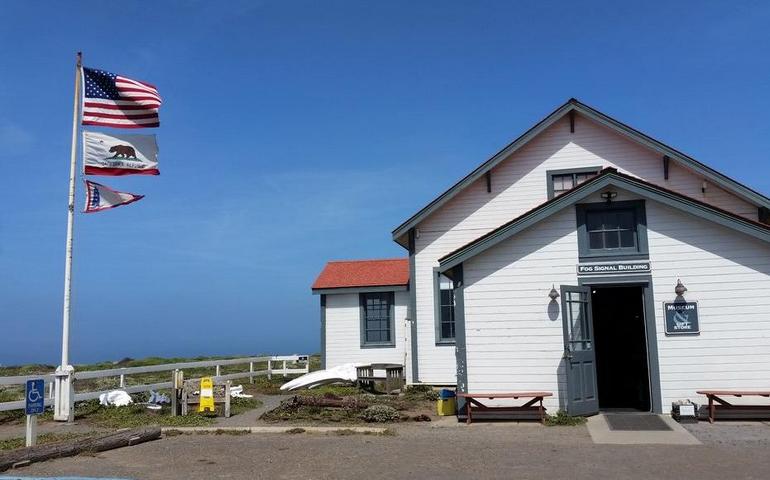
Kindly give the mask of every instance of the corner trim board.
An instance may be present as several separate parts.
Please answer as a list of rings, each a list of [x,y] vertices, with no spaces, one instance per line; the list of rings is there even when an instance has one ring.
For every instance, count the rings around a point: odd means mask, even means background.
[[[409,302],[410,338],[410,343],[412,375],[412,383],[419,383],[418,347],[417,336],[416,307],[416,259],[415,255],[416,251],[416,240],[414,227],[409,230],[408,237],[409,261]]]
[[[456,361],[457,383],[457,391],[463,393],[468,393],[468,375],[467,358],[465,320],[464,297],[464,289],[463,266],[460,264],[454,268],[455,296],[455,349]],[[460,412],[464,405],[464,399],[457,398],[457,411]]]
[[[321,370],[326,369],[326,295],[321,293],[320,298],[320,310],[321,332],[321,357],[320,361],[321,365]]]

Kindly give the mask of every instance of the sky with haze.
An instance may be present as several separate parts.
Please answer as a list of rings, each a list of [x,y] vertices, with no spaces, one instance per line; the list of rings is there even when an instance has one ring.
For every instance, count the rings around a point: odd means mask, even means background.
[[[67,189],[75,52],[83,50],[85,64],[156,84],[164,100],[158,133],[161,176],[92,177],[113,188],[146,195],[142,201],[116,210],[76,216],[71,358],[74,363],[148,356],[319,352],[319,302],[309,286],[327,260],[406,256],[389,236],[392,229],[572,96],[690,155],[762,193],[770,195],[770,32],[770,2],[673,2],[256,1],[127,1],[115,2],[0,1],[0,44],[4,46],[0,74],[0,323],[0,365],[31,362],[58,363],[60,346]],[[85,195],[78,179],[76,210],[82,210]]]

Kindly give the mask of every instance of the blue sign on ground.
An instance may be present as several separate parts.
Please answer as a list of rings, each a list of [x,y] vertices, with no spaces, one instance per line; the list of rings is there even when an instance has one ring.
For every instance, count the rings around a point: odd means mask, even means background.
[[[27,380],[26,385],[25,408],[26,415],[36,415],[44,413],[45,406],[44,403],[45,400],[44,379],[35,379],[33,380]]]

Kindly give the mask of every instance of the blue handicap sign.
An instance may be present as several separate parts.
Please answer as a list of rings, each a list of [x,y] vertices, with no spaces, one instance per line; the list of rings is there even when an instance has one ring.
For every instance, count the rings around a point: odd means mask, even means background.
[[[45,394],[44,379],[34,379],[26,381],[25,412],[28,415],[36,415],[44,413],[45,407],[44,403],[45,401]]]

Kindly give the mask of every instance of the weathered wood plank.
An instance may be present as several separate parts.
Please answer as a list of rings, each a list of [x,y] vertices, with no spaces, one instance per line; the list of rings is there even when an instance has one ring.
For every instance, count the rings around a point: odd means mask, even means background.
[[[4,471],[15,466],[21,466],[52,459],[77,455],[83,452],[99,452],[132,445],[158,439],[162,434],[159,426],[120,430],[111,434],[51,444],[17,449],[0,455],[0,471]]]

